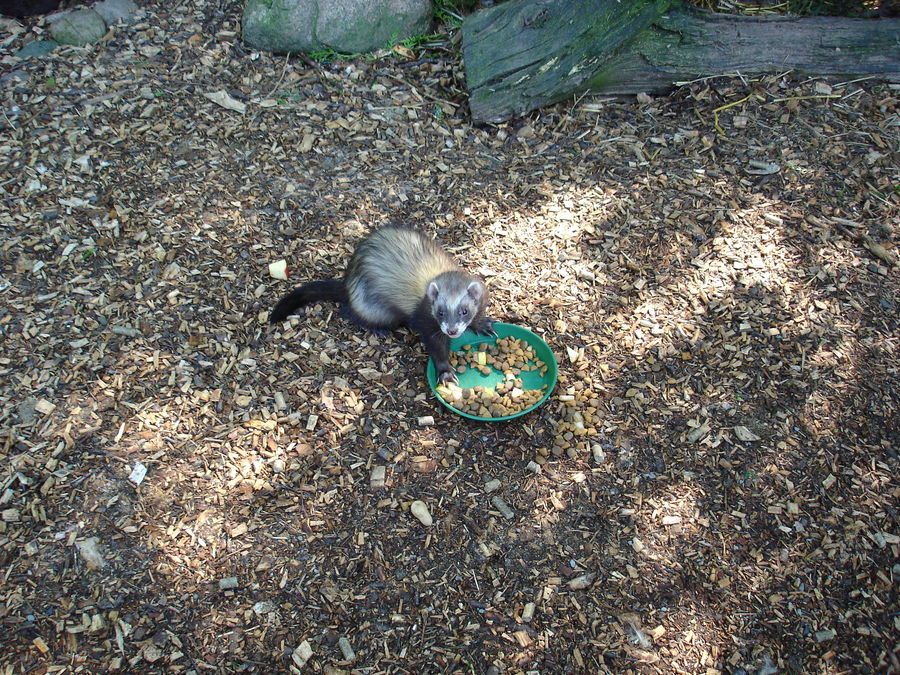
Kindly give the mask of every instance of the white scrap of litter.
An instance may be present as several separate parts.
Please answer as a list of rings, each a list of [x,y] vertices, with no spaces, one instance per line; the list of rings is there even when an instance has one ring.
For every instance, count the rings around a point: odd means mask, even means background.
[[[147,467],[140,462],[136,462],[134,467],[128,479],[136,485],[140,485],[143,480],[146,476],[148,471]]]
[[[99,540],[95,537],[91,537],[83,540],[79,540],[75,542],[75,546],[86,565],[89,570],[94,570],[99,569],[105,566],[106,562],[104,558],[98,549]]]
[[[207,92],[203,93],[204,97],[222,107],[242,114],[246,111],[246,104],[233,98],[224,89],[216,92]]]
[[[424,526],[429,527],[433,524],[433,519],[426,504],[419,500],[415,500],[410,506],[410,511]]]
[[[271,277],[281,280],[287,280],[288,276],[286,261],[282,259],[268,264],[268,270]]]
[[[748,174],[759,175],[768,175],[780,172],[781,168],[779,164],[772,162],[767,162],[755,160],[750,160],[748,163],[749,168],[744,169]]]
[[[73,208],[80,208],[90,206],[90,202],[88,200],[78,197],[70,197],[58,200],[61,205]]]
[[[734,427],[735,434],[740,441],[747,442],[752,442],[761,440],[759,436],[754,433],[749,429],[745,426],[738,425]]]

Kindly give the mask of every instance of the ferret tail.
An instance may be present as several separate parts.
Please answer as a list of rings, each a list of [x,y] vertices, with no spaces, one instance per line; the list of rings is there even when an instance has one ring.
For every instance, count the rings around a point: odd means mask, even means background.
[[[299,308],[320,301],[332,301],[346,304],[348,300],[347,292],[343,281],[335,279],[312,281],[296,288],[279,300],[271,312],[269,319],[269,323],[277,323],[283,321]]]

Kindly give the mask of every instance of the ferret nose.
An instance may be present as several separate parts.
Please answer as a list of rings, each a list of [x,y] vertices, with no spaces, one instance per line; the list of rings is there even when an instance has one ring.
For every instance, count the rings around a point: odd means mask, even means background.
[[[443,331],[451,338],[455,338],[460,336],[464,332],[457,326],[447,326]]]

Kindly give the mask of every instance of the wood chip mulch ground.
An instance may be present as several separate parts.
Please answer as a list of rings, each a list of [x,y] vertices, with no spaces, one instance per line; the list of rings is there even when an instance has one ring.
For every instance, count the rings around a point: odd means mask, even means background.
[[[4,21],[0,59],[0,673],[732,673],[882,673],[898,671],[900,548],[898,462],[898,270],[900,89],[868,81],[827,83],[795,76],[717,78],[687,84],[668,96],[621,102],[583,98],[506,125],[477,128],[467,118],[461,63],[450,53],[314,64],[248,51],[239,40],[240,2],[146,3],[144,18],[89,49],[61,48],[38,60],[13,56],[46,25]],[[367,229],[390,222],[410,223],[438,237],[467,268],[489,279],[495,317],[525,325],[545,337],[560,360],[561,381],[548,405],[512,423],[477,424],[442,409],[425,384],[423,350],[407,331],[382,337],[360,331],[325,304],[271,328],[266,313],[290,284],[268,277],[267,263],[287,259],[292,282],[340,274],[352,246]],[[426,528],[408,509],[422,500],[434,521]]]

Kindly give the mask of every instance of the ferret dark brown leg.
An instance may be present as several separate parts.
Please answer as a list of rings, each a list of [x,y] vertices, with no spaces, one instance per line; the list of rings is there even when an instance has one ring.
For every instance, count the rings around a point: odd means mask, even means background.
[[[439,326],[433,318],[416,314],[409,320],[409,327],[419,334],[427,353],[434,362],[437,376],[440,382],[457,382],[458,380],[449,363],[449,337],[441,331]]]

